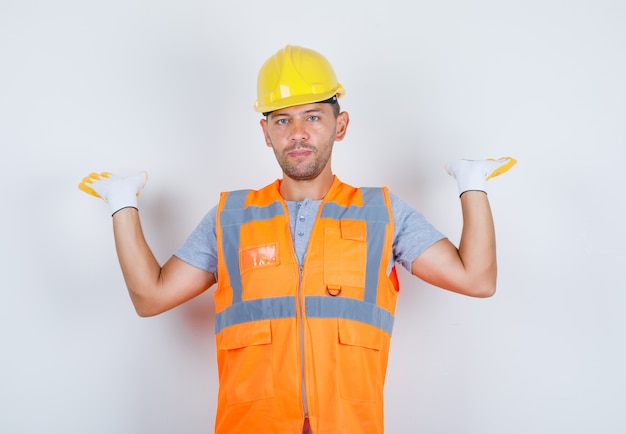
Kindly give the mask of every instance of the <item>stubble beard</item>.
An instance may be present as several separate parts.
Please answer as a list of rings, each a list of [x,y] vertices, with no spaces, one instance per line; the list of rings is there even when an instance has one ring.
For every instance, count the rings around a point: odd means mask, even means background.
[[[317,178],[329,162],[332,152],[333,142],[331,141],[326,149],[321,154],[319,148],[311,145],[297,144],[286,149],[279,155],[275,150],[275,155],[284,175],[296,181],[309,181]],[[296,149],[299,149],[311,151],[313,159],[309,161],[303,161],[299,163],[291,163],[288,153]]]

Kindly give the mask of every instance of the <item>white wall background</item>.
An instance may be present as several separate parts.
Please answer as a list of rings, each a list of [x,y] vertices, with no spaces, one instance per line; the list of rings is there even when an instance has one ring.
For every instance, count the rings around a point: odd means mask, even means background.
[[[437,1],[319,0],[315,2],[159,0],[71,1],[1,0],[0,5],[0,248],[0,433],[58,433],[212,433],[216,390],[211,293],[158,317],[142,320],[134,314],[117,264],[107,206],[75,188],[88,172],[108,170],[127,175],[146,168],[152,176],[139,202],[146,235],[159,259],[164,262],[214,203],[220,190],[263,186],[280,175],[270,150],[265,147],[253,109],[257,70],[266,58],[287,43],[318,49],[330,59],[348,92],[342,103],[352,118],[348,139],[337,145],[333,167],[344,181],[362,185],[388,185],[457,242],[462,222],[455,183],[442,169],[448,159],[515,156],[520,162],[512,171],[490,183],[490,196],[497,226],[500,271],[498,295],[488,300],[472,300],[431,287],[404,273],[386,388],[386,432],[431,434],[626,433],[626,366],[625,200],[626,174],[626,5],[618,0]]]

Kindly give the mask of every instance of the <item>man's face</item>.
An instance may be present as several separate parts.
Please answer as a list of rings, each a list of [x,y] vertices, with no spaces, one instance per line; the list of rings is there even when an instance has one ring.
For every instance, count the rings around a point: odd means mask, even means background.
[[[334,142],[343,139],[348,123],[348,115],[344,112],[335,117],[332,106],[327,103],[314,103],[281,109],[269,114],[267,119],[262,119],[261,122],[267,146],[272,147],[278,162],[285,176],[298,181],[306,181],[314,179],[325,170],[330,171],[330,161]]]

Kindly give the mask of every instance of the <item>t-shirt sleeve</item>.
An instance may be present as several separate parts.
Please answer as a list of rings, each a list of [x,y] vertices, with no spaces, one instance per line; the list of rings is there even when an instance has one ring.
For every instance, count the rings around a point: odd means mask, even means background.
[[[397,196],[390,192],[390,196],[395,228],[394,235],[393,248],[394,260],[399,263],[411,273],[411,268],[412,262],[431,246],[438,241],[446,237],[433,226],[423,215]]]
[[[183,261],[195,267],[212,273],[217,276],[217,253],[216,230],[216,224],[217,206],[214,206],[203,218],[181,247],[176,250],[174,255]]]

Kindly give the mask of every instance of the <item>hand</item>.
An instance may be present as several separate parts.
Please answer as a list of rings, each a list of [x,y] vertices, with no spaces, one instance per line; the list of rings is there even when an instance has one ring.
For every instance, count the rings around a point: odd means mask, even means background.
[[[518,162],[513,157],[505,157],[497,160],[492,159],[480,160],[463,160],[465,159],[456,160],[446,165],[447,172],[456,179],[460,195],[467,191],[482,191],[486,193],[486,182],[490,179],[506,172]]]
[[[108,172],[96,173],[91,173],[80,182],[78,186],[79,189],[89,194],[102,199],[109,204],[112,215],[123,208],[132,207],[137,208],[137,198],[147,182],[148,177],[147,172],[143,171],[136,175],[127,177],[121,177]]]

